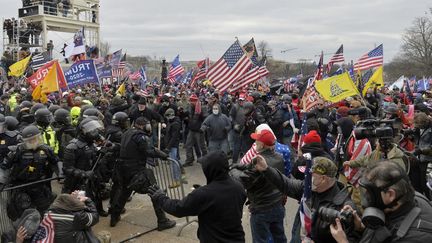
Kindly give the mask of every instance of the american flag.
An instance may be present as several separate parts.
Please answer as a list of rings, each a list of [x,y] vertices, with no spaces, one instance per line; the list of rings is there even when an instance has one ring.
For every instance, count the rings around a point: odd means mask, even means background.
[[[125,53],[118,64],[118,69],[124,69],[126,65],[126,53]]]
[[[47,52],[43,52],[32,56],[31,68],[32,67],[34,71],[38,70],[41,67],[47,63],[51,60]]]
[[[345,61],[343,53],[343,43],[336,52],[330,59],[327,65],[327,73],[330,73],[331,69],[333,65],[333,64],[338,63],[343,63]]]
[[[231,92],[234,92],[246,87],[250,84],[255,82],[264,77],[268,75],[269,73],[265,65],[266,63],[266,57],[263,57],[261,61],[259,63],[258,60],[258,52],[257,54],[255,43],[253,37],[249,42],[244,45],[243,48],[249,55],[251,55],[250,59],[252,63],[251,67],[250,68],[245,74],[240,77],[238,81],[233,84],[233,89],[232,87]]]
[[[191,86],[192,86],[197,82],[195,81],[201,80],[206,78],[209,65],[209,58],[205,58],[207,59],[202,60],[197,63],[198,71],[193,78],[191,82]]]
[[[134,81],[138,80],[142,78],[141,73],[139,71],[135,71],[135,72],[129,75],[129,79],[134,80]]]
[[[314,80],[321,80],[323,76],[323,53],[322,51],[317,67],[317,69],[314,76]]]
[[[109,62],[112,67],[116,67],[118,66],[120,61],[122,57],[122,49],[119,50],[115,52],[111,55],[111,60]]]
[[[312,221],[312,212],[310,206],[310,200],[312,193],[312,175],[311,171],[312,163],[310,156],[312,155],[308,154],[305,154],[306,162],[306,167],[304,172],[305,176],[304,183],[304,189],[302,198],[301,198],[299,211],[300,215],[301,225],[306,237],[310,239],[311,235]]]
[[[377,47],[371,51],[363,55],[354,65],[354,70],[357,71],[357,70],[361,71],[384,65],[383,64],[383,44],[382,44]]]
[[[314,86],[315,79],[310,78],[306,89],[301,100],[303,111],[307,112],[311,110],[316,107],[319,99],[320,99],[319,95]]]
[[[303,145],[303,140],[304,136],[308,133],[308,129],[307,124],[306,114],[303,114],[302,124],[301,125],[300,134],[298,140],[298,150],[300,150],[300,149]]]
[[[226,90],[243,75],[247,72],[252,64],[250,59],[243,50],[238,40],[233,44],[232,44],[220,59],[213,65],[209,68],[207,77],[211,80],[212,84],[221,92]]]
[[[46,213],[44,218],[41,222],[36,232],[33,237],[31,242],[34,243],[54,243],[54,238],[55,234],[54,227],[54,222],[50,214]]]
[[[184,72],[185,71],[181,64],[179,60],[179,55],[177,55],[171,64],[168,75],[168,78],[171,83],[175,83],[177,80]]]
[[[112,76],[115,77],[122,77],[124,73],[125,70],[123,69],[115,68],[117,69],[112,69]]]
[[[354,132],[353,130],[352,134],[348,140],[347,148],[347,152],[350,157],[350,161],[355,160],[358,158],[360,158],[371,154],[372,150],[372,148],[368,139],[364,139],[358,140],[355,137]],[[344,168],[344,175],[345,175],[347,179],[352,185],[357,186],[359,180],[361,176],[362,172],[359,168],[352,168],[348,166],[347,166],[345,167]]]

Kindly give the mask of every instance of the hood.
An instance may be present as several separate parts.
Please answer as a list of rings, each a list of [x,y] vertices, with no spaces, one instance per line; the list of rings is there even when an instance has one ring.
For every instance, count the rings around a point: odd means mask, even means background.
[[[202,165],[202,169],[207,180],[207,184],[209,184],[213,181],[223,180],[227,178],[228,178],[229,166],[228,159],[225,153],[221,151],[215,151],[209,153],[205,156],[201,157],[198,161]]]
[[[351,134],[353,130],[355,125],[351,118],[347,117],[345,117],[338,119],[336,122],[339,127],[340,127],[342,132],[343,138],[347,139]]]
[[[66,211],[70,211],[74,212],[82,210],[86,207],[84,202],[82,202],[75,197],[70,194],[60,194],[56,199],[51,206],[51,209],[61,209]]]
[[[301,148],[303,154],[307,153],[311,153],[312,157],[313,158],[318,156],[322,156],[327,158],[332,159],[330,155],[326,152],[320,143],[313,142],[313,143],[303,145]]]

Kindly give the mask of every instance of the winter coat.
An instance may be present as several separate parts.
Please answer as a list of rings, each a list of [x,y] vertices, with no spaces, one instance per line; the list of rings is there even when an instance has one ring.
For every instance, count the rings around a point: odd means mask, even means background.
[[[201,126],[204,119],[203,111],[202,110],[200,114],[195,114],[195,107],[196,106],[192,105],[189,107],[187,123],[188,127],[189,130],[195,132],[200,132]]]
[[[169,199],[165,194],[155,200],[162,205],[164,211],[177,217],[194,216],[198,216],[198,230],[197,234],[200,242],[207,243],[216,243],[223,242],[230,243],[245,242],[242,224],[243,206],[246,200],[246,194],[241,184],[235,181],[228,176],[228,161],[221,159],[221,156],[226,157],[221,151],[215,151],[206,156],[206,160],[202,160],[202,168],[207,180],[207,185],[197,188],[181,200]]]
[[[267,119],[267,123],[273,131],[276,137],[279,142],[282,142],[283,134],[283,129],[284,117],[283,111],[281,109],[277,108],[276,110],[269,113],[268,112]]]
[[[179,145],[180,140],[181,136],[181,122],[180,118],[176,117],[172,120],[168,122],[166,129],[166,133],[164,137],[165,141],[165,147],[166,149],[177,148]]]
[[[231,127],[231,122],[228,117],[224,114],[220,113],[216,115],[212,114],[207,117],[204,121],[201,127],[201,130],[205,131],[207,134],[209,140],[212,141],[225,140],[228,136],[228,132],[230,131]]]
[[[383,153],[380,151],[376,149],[369,155],[350,161],[350,167],[354,168],[361,167],[369,167],[373,166],[373,164],[380,161],[384,159]],[[407,157],[402,150],[399,149],[395,143],[393,147],[387,154],[387,159],[398,164],[400,166],[405,169],[406,167],[406,163],[408,162],[408,158]]]

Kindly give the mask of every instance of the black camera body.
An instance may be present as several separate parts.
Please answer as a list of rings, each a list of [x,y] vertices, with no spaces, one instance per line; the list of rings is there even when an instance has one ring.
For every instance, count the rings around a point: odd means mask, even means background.
[[[321,219],[322,220],[329,223],[334,224],[337,217],[338,218],[339,218],[342,224],[346,227],[351,226],[354,222],[354,220],[353,215],[351,211],[343,211],[341,212],[331,208],[321,207],[318,212],[319,215]]]
[[[372,119],[363,120],[358,122],[357,126],[354,130],[355,138],[359,139],[388,138],[393,138],[397,133],[397,123],[394,119],[388,120],[385,119],[381,120]]]

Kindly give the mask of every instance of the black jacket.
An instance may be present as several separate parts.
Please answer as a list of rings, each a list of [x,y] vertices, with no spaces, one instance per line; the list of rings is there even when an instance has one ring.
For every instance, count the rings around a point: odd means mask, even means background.
[[[273,131],[278,141],[281,142],[283,137],[283,129],[284,117],[283,110],[279,108],[276,109],[276,110],[269,113],[268,112],[267,118],[267,122],[270,127]]]
[[[168,123],[166,129],[166,133],[164,137],[165,143],[165,148],[168,149],[174,148],[178,148],[180,140],[181,134],[181,122],[179,118],[177,117],[175,117],[172,121],[168,121]]]
[[[421,243],[432,242],[432,207],[431,203],[428,199],[421,195],[416,193],[414,201],[402,206],[396,211],[386,215],[386,224],[390,234],[388,238],[384,237],[385,241],[381,242],[415,243]],[[414,220],[408,230],[406,234],[401,238],[397,237],[397,232],[400,226],[408,214],[415,206],[421,209],[420,213]],[[378,230],[366,229],[362,236],[361,242],[370,242],[374,243],[380,241],[376,241],[375,236],[377,236],[382,239],[384,234]]]
[[[164,122],[163,117],[156,112],[152,110],[147,107],[142,111],[139,111],[138,107],[137,106],[133,106],[135,107],[132,107],[129,117],[130,117],[131,122],[133,122],[138,118],[142,116],[146,118],[147,120],[151,121]]]
[[[353,209],[355,207],[346,188],[343,187],[343,185],[336,182],[333,187],[322,193],[312,192],[311,200],[312,222],[312,226],[311,237],[313,241],[317,243],[321,242],[325,243],[330,242],[336,242],[330,232],[330,223],[324,221],[318,216],[318,211],[321,207],[330,208],[340,211],[344,205],[350,205]],[[304,188],[304,182],[300,180],[289,178],[284,175],[280,172],[270,167],[262,173],[269,183],[277,187],[281,192],[294,199],[300,200],[303,194]],[[353,232],[346,232],[350,240],[354,238]]]
[[[230,243],[245,242],[242,221],[243,208],[246,198],[245,192],[241,184],[231,179],[228,175],[228,160],[221,160],[219,155],[224,152],[218,151],[210,154],[202,164],[202,168],[207,180],[207,185],[200,187],[189,194],[182,200],[178,200],[170,199],[165,195],[156,200],[163,206],[164,211],[177,217],[192,216],[198,215],[198,220],[199,228],[197,234],[200,242],[207,243]]]
[[[200,129],[205,118],[203,113],[205,113],[202,110],[200,114],[195,114],[195,107],[194,105],[190,105],[188,113],[187,122],[188,129],[195,132],[200,132]]]

